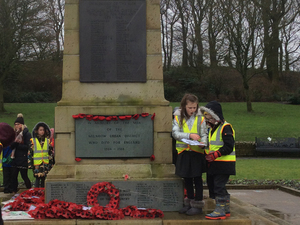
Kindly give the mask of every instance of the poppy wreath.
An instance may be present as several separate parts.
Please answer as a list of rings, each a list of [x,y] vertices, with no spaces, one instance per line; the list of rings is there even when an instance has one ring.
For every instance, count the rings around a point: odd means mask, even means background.
[[[109,121],[114,120],[112,121],[123,120],[127,120],[134,119],[136,120],[140,118],[140,116],[143,117],[147,117],[151,114],[148,113],[144,113],[131,115],[115,116],[107,116],[89,115],[81,113],[78,114],[74,115],[71,116],[75,119],[84,119],[84,118],[90,121],[92,120],[97,121],[102,121],[104,120]],[[152,114],[154,115],[151,115],[151,120],[154,120],[155,116],[155,113]]]
[[[119,190],[112,184],[108,182],[100,182],[95,184],[94,184],[89,191],[87,195],[87,202],[88,206],[100,206],[98,202],[97,198],[100,193],[105,193],[109,195],[110,199],[110,201],[105,207],[113,209],[117,209],[119,206],[120,199],[119,194]]]
[[[108,182],[101,182],[92,186],[88,195],[88,204],[94,204],[93,207],[86,207],[74,203],[62,201],[55,199],[46,204],[44,202],[44,188],[33,188],[23,192],[15,199],[15,201],[7,204],[2,207],[12,211],[27,211],[34,219],[57,218],[68,218],[72,219],[75,218],[96,219],[96,218],[108,220],[119,220],[124,218],[124,216],[130,216],[134,218],[152,219],[153,218],[163,218],[164,215],[162,211],[157,209],[139,209],[135,206],[128,206],[122,209],[118,209],[120,199],[119,196],[119,190],[112,184]],[[100,193],[107,193],[111,199],[109,203],[106,207],[100,206],[97,201],[97,197]],[[33,211],[29,209],[34,208]]]

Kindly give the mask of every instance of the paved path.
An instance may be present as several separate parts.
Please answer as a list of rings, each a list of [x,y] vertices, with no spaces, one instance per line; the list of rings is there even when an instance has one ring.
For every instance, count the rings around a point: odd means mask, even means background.
[[[296,225],[300,225],[300,197],[295,196],[284,192],[279,190],[274,190],[268,189],[266,190],[228,190],[231,195],[236,198],[242,201],[249,203],[266,211],[292,224]]]

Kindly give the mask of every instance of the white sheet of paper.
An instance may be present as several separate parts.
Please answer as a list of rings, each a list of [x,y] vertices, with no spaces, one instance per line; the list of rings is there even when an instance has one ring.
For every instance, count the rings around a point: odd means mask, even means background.
[[[20,220],[33,219],[35,219],[31,217],[27,212],[21,211],[11,211],[5,212],[7,211],[2,211],[2,217],[4,221],[11,220]]]
[[[195,140],[183,139],[181,141],[190,145],[205,146],[205,144],[201,142]]]

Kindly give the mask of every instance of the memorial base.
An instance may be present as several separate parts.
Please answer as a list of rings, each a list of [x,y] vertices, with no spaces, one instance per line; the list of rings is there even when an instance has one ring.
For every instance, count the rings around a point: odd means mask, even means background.
[[[101,182],[111,182],[120,192],[120,209],[129,205],[134,205],[140,208],[152,208],[159,209],[163,211],[177,211],[182,207],[184,195],[183,188],[183,180],[174,175],[174,165],[170,164],[128,164],[124,165],[118,164],[112,164],[110,165],[55,165],[48,175],[46,182],[46,192],[45,197],[46,203],[52,200],[56,199],[73,203],[87,205],[87,193],[94,184]],[[98,195],[98,203],[104,206],[108,204],[110,200],[109,195],[102,193]]]

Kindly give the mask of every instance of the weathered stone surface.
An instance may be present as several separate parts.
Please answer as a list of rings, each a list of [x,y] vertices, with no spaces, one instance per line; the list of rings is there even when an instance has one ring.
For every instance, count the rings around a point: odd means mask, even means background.
[[[63,71],[64,71],[63,75],[63,79],[66,80],[78,80],[79,78],[79,55],[64,55],[63,64]]]
[[[79,30],[79,8],[78,4],[66,4],[65,7],[65,12],[64,25],[64,29],[67,30]]]
[[[160,80],[162,79],[161,75],[161,71],[163,67],[162,62],[162,58],[161,54],[157,54],[155,55],[148,55],[147,58],[147,79],[150,80]]]
[[[182,207],[183,197],[183,184],[182,180],[174,179],[163,180],[159,179],[145,179],[141,180],[119,181],[110,181],[120,192],[120,203],[119,207],[122,208],[133,204],[139,208],[153,208],[165,211],[177,211]],[[60,182],[47,182],[46,185],[47,190],[45,198],[47,202],[56,199],[69,202],[73,202],[79,204],[87,205],[87,193],[96,182],[83,181],[79,182],[76,181],[72,182],[67,182],[64,181]],[[106,206],[110,200],[109,196],[104,193],[100,193],[97,198],[100,205]]]
[[[156,29],[158,30],[148,30],[147,33],[147,54],[152,54],[161,53],[161,33],[160,29]]]
[[[147,23],[147,29],[160,29],[160,5],[158,4],[151,4],[151,2],[149,1],[147,1],[147,15],[146,19]]]
[[[79,55],[79,30],[65,30],[64,35],[65,40],[64,45],[64,54],[75,55]]]

